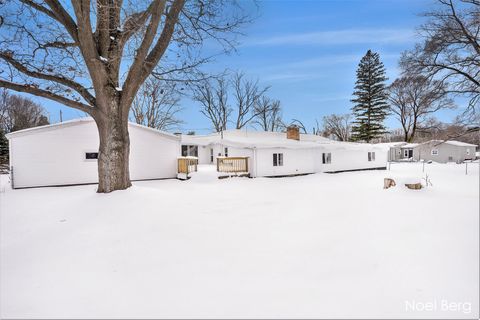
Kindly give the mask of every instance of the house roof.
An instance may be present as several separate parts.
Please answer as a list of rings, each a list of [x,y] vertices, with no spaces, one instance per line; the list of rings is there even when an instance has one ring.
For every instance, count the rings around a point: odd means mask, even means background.
[[[310,134],[300,134],[300,141],[286,138],[286,133],[282,132],[248,131],[244,130],[227,130],[222,133],[214,133],[207,135],[182,135],[182,144],[187,145],[197,145],[204,146],[218,144],[226,145],[239,148],[276,148],[299,149],[321,148],[336,149],[354,149],[379,148],[383,147],[372,144],[341,142],[334,141],[323,137]]]
[[[458,141],[454,140],[432,140],[421,143],[408,143],[404,142],[388,143],[382,143],[377,145],[383,145],[391,147],[409,148],[413,148],[417,147],[421,145],[432,144],[447,144],[456,146],[469,147],[476,147],[476,145]]]
[[[447,140],[449,141],[445,141],[444,143],[457,146],[463,146],[467,147],[469,146],[474,147],[478,146],[477,145],[453,140]]]
[[[417,143],[407,143],[405,144],[400,146],[400,148],[414,148],[420,145]]]
[[[428,141],[421,144],[436,144],[438,145],[443,144],[447,144],[455,146],[466,147],[476,147],[477,145],[467,143],[454,140],[432,140]]]
[[[57,123],[41,126],[30,128],[9,133],[5,135],[8,139],[14,138],[19,136],[23,136],[40,132],[50,131],[83,124],[92,122],[95,120],[90,117],[85,117]],[[131,126],[154,133],[158,134],[164,137],[177,140],[180,140],[180,137],[166,132],[151,128],[141,125],[135,123],[129,122],[129,126]]]

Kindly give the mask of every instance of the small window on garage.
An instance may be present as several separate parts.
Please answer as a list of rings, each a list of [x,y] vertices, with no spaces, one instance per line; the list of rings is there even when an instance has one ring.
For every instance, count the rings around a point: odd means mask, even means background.
[[[214,158],[213,148],[210,148],[210,162],[212,162],[213,164]]]
[[[469,156],[470,154],[470,150],[468,147],[466,150],[466,155]]]
[[[438,155],[438,149],[432,149],[431,151],[431,155]]]
[[[224,156],[227,157],[228,157],[228,147],[225,147],[224,150]]]
[[[85,152],[85,160],[97,160],[98,158],[98,152]]]
[[[274,153],[273,156],[273,166],[283,166],[283,153]]]
[[[368,161],[375,161],[375,152],[368,152]]]
[[[331,162],[331,153],[322,153],[322,163],[325,164],[330,164]]]

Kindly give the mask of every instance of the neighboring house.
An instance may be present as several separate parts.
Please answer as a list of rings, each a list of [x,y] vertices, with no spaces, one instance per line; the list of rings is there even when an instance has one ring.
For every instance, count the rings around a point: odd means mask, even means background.
[[[6,136],[9,140],[10,154],[11,179],[13,188],[84,184],[98,182],[97,163],[99,140],[97,127],[92,118],[84,118],[75,120],[13,132]],[[132,180],[139,180],[173,178],[177,177],[177,160],[180,149],[180,137],[129,122],[130,146],[130,175]]]
[[[419,161],[419,156],[418,150],[417,148],[419,144],[417,143],[410,143],[401,142],[397,143],[392,143],[390,148],[389,155],[389,161]]]
[[[276,132],[233,130],[227,130],[220,133],[215,133],[208,135],[182,135],[182,156],[197,156],[200,164],[217,164],[217,158],[222,159],[226,157],[248,157],[248,170],[251,176],[255,177],[266,176],[281,176],[322,172],[334,172],[369,169],[386,169],[388,148],[371,144],[336,142],[320,136],[308,134],[300,134],[297,128],[291,127],[285,132]]]
[[[443,163],[452,162],[460,163],[466,160],[474,160],[475,158],[476,145],[457,141],[452,141],[432,140],[421,144],[417,147],[420,159],[427,161],[431,160],[435,162]]]
[[[442,141],[444,140],[432,140],[427,142],[415,144],[409,143],[400,143],[394,144],[390,147],[389,156],[389,161],[432,161],[440,163],[454,162],[459,163],[468,160],[475,160],[476,145],[452,140]]]

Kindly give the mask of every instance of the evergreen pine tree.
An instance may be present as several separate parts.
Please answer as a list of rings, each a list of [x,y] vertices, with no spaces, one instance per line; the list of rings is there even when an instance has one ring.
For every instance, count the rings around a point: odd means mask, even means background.
[[[361,60],[356,73],[357,77],[354,94],[355,98],[351,100],[355,105],[352,109],[355,119],[352,126],[352,140],[357,141],[364,141],[369,142],[373,139],[377,138],[386,132],[383,122],[388,112],[387,95],[385,82],[387,79],[385,73],[385,68],[383,64],[380,60],[379,54],[368,50],[366,54]]]

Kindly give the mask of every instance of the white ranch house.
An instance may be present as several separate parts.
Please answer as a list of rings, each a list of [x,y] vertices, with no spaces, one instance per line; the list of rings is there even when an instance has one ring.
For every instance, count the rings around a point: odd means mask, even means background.
[[[286,132],[267,132],[232,130],[201,136],[175,135],[131,123],[129,127],[131,145],[130,158],[130,174],[132,180],[144,180],[188,177],[188,173],[197,169],[197,163],[217,165],[217,171],[240,173],[253,177],[269,177],[305,174],[320,172],[335,172],[372,169],[386,169],[388,149],[383,145],[337,142],[319,136],[299,133],[298,128],[290,127]],[[18,188],[98,183],[97,162],[99,142],[98,133],[95,122],[90,117],[13,132],[7,135],[10,147],[10,169],[12,188]]]
[[[99,143],[98,131],[94,120],[90,118],[83,118],[50,125],[32,128],[14,132],[6,135],[9,141],[10,153],[11,184],[13,188],[84,184],[98,183],[97,162]],[[140,180],[173,178],[177,177],[177,169],[176,160],[180,151],[180,138],[174,135],[132,123],[129,123],[129,129],[131,145],[130,156],[130,175],[132,180]]]
[[[298,134],[298,128],[289,128],[288,133],[280,132],[248,131],[242,130],[227,130],[220,133],[205,135],[182,135],[182,156],[189,156],[198,157],[198,164],[215,164],[225,158],[237,157],[246,158],[247,163],[246,168],[251,177],[269,176],[282,176],[323,172],[335,172],[372,169],[386,169],[388,149],[384,146],[372,144],[341,142],[333,141],[320,136],[308,134]]]

